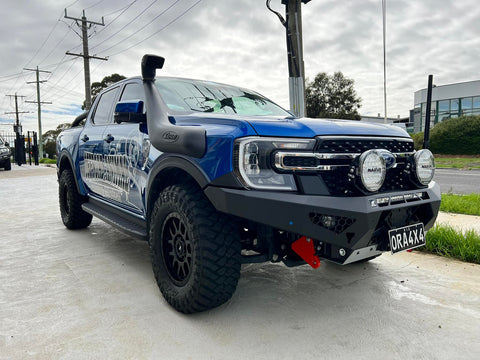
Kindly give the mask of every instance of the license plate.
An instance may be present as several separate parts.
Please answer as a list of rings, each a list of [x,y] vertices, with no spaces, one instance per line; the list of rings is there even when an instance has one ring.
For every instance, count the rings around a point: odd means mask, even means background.
[[[390,246],[392,255],[398,252],[415,248],[426,244],[425,232],[423,223],[419,223],[413,225],[407,226],[400,228],[389,230],[388,234],[389,238]]]

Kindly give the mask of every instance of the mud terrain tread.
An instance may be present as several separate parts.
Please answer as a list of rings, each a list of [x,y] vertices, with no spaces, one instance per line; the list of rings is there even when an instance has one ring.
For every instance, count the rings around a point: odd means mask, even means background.
[[[81,206],[86,201],[85,197],[78,193],[73,173],[70,169],[66,169],[61,174],[59,181],[59,202],[62,221],[67,228],[72,230],[84,228],[89,226],[92,220],[92,215],[84,211]]]
[[[241,247],[238,232],[232,222],[231,218],[216,211],[205,196],[200,188],[192,183],[166,187],[156,201],[152,214],[149,235],[150,250],[154,274],[161,291],[168,303],[177,310],[184,313],[191,313],[203,311],[219,306],[229,300],[235,291],[240,276],[241,256]],[[172,209],[186,216],[188,230],[191,234],[194,250],[192,272],[188,283],[180,287],[173,283],[170,279],[159,251],[161,232],[163,220]]]

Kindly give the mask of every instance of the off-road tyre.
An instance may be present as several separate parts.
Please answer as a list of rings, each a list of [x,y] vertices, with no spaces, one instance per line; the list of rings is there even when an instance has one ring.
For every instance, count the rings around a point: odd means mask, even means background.
[[[81,206],[85,202],[87,201],[87,198],[78,193],[73,173],[70,169],[66,169],[61,174],[59,181],[59,203],[62,220],[65,226],[69,229],[81,229],[89,226],[92,220],[92,215],[84,211]]]
[[[241,260],[240,236],[231,218],[215,210],[198,186],[192,183],[167,186],[159,196],[152,211],[149,224],[149,245],[153,271],[158,285],[166,301],[179,312],[186,313],[200,312],[217,307],[229,300],[235,291],[240,276]]]

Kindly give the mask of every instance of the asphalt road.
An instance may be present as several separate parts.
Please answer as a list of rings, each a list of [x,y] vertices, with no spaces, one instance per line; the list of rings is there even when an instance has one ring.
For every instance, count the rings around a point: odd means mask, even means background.
[[[451,193],[459,194],[480,193],[480,170],[469,170],[447,169],[436,169],[435,171],[434,180],[440,185],[442,193],[453,192]]]
[[[278,359],[480,359],[480,266],[418,253],[385,254],[369,263],[342,267],[325,262],[316,271],[306,266],[291,268],[276,264],[257,264],[244,266],[236,293],[226,305],[208,312],[187,316],[177,313],[163,300],[153,277],[146,243],[132,239],[96,219],[89,228],[79,231],[68,231],[61,222],[58,207],[56,178],[53,170],[47,175],[0,178],[0,359]]]

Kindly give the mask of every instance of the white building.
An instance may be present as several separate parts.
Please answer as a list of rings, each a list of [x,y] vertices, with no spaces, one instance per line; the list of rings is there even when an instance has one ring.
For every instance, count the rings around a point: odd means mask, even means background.
[[[446,119],[467,115],[480,114],[480,80],[467,82],[450,84],[433,87],[432,92],[430,127]],[[426,110],[427,88],[416,91],[414,94],[414,108],[411,115],[414,123],[414,133],[424,131]]]

